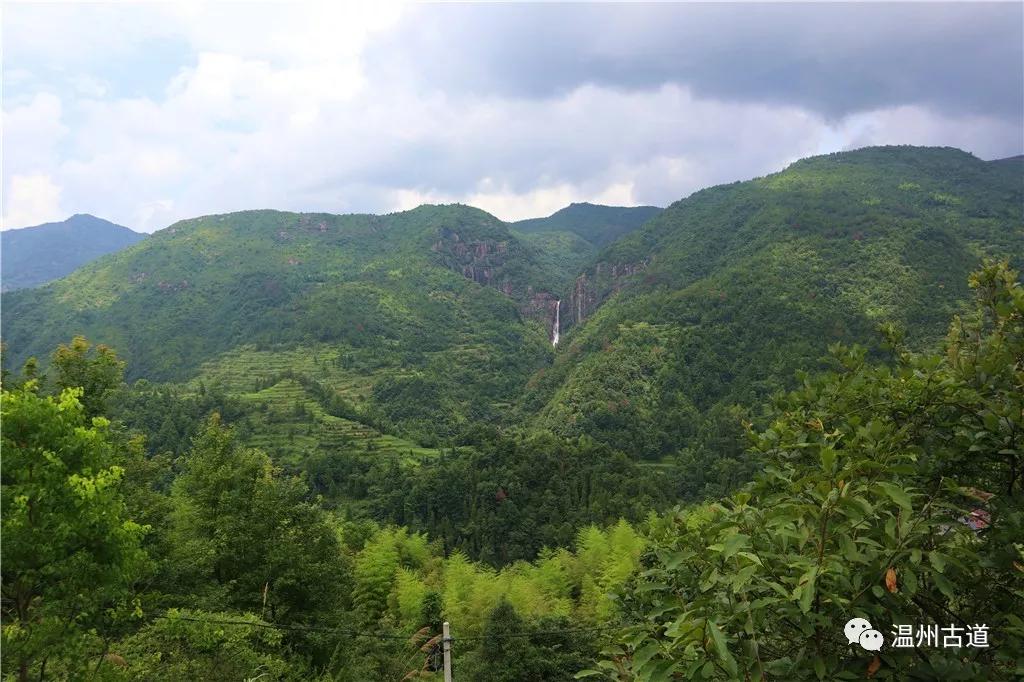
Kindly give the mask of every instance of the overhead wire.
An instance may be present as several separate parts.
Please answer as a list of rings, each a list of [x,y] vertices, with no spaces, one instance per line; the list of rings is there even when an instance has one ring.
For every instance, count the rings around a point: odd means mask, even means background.
[[[294,631],[326,632],[351,636],[387,640],[411,641],[413,635],[394,635],[383,633],[373,633],[343,628],[298,624],[276,623],[260,621],[207,618],[200,618],[182,615],[162,613],[153,616],[158,619],[193,622],[217,625],[234,625]],[[479,641],[483,640],[547,636],[587,632],[617,631],[629,625],[625,624],[618,626],[605,626],[581,628],[571,628],[541,631],[528,631],[487,635],[449,637],[449,641]]]

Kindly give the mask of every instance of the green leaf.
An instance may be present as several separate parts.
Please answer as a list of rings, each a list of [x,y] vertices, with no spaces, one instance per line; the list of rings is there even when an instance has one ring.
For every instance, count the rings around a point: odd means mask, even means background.
[[[901,573],[903,584],[904,582],[904,590],[908,596],[912,596],[918,591],[918,581],[914,572],[905,567],[904,567]]]
[[[648,661],[659,653],[659,645],[653,642],[646,645],[634,653],[632,657],[633,665],[634,669],[637,670],[645,665]]]
[[[741,548],[745,546],[749,543],[749,536],[740,533],[736,533],[728,537],[724,544],[723,558],[729,558]]]
[[[635,589],[639,593],[667,590],[669,586],[665,583],[661,582],[644,582]]]
[[[714,649],[719,653],[726,650],[726,641],[723,633],[713,621],[709,621],[707,623],[710,636],[714,645]]]
[[[763,566],[761,559],[755,554],[748,552],[741,551],[737,553],[737,556],[743,557],[755,563],[759,566]]]
[[[894,484],[886,482],[879,482],[877,485],[899,506],[908,511],[912,510],[912,505],[910,496],[905,490]]]
[[[666,682],[671,679],[677,668],[676,662],[672,661],[666,661],[658,664],[654,671],[648,677],[649,682]]]
[[[843,558],[847,561],[853,563],[860,562],[861,556],[854,541],[847,535],[843,535],[839,537],[839,542],[842,552]]]
[[[943,573],[945,569],[946,563],[945,557],[937,551],[930,551],[928,554],[928,558],[933,567],[940,573]]]
[[[665,563],[665,569],[669,571],[674,571],[685,561],[693,555],[689,552],[674,552]]]
[[[801,590],[799,605],[802,612],[806,614],[810,610],[816,591],[815,587],[817,571],[816,566],[802,576],[800,580],[801,585],[796,589]]]
[[[708,621],[708,629],[713,642],[715,651],[719,658],[721,663],[732,676],[736,676],[737,668],[736,662],[732,655],[727,648],[726,641],[723,633],[713,621]]]
[[[826,447],[821,450],[820,454],[820,458],[823,470],[827,473],[831,474],[836,457],[836,451],[830,447]]]
[[[758,565],[751,564],[738,571],[732,582],[732,589],[735,591],[739,591],[748,584],[753,576],[758,570]]]
[[[956,599],[956,592],[952,583],[944,576],[938,573],[933,573],[932,578],[938,588],[948,599]]]

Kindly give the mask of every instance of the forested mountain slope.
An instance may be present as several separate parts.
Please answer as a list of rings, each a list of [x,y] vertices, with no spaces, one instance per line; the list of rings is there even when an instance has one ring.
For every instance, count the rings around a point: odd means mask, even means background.
[[[120,250],[145,238],[145,235],[88,214],[77,214],[64,221],[0,232],[0,277],[3,291],[37,286],[65,276],[84,264],[101,256]]]
[[[596,247],[603,247],[629,233],[660,213],[663,209],[653,206],[618,207],[601,205],[584,202],[571,204],[548,217],[520,220],[511,224],[515,230],[528,234],[559,232],[571,232]]]
[[[441,437],[469,418],[486,418],[495,404],[514,399],[529,374],[550,360],[555,291],[573,276],[546,269],[536,249],[510,233],[506,224],[478,209],[457,205],[429,206],[387,216],[306,214],[254,211],[189,219],[160,231],[134,248],[106,257],[44,288],[5,295],[5,339],[13,368],[31,355],[44,356],[77,333],[112,346],[128,361],[128,378],[180,382],[198,377],[233,394],[247,393],[255,407],[280,406],[279,419],[307,427],[306,411],[324,408],[337,417],[353,417],[352,402],[365,401],[364,422],[401,425],[406,433]],[[352,425],[336,424],[336,431],[349,431]]]
[[[812,368],[833,341],[876,343],[878,323],[897,322],[917,346],[935,339],[966,296],[965,278],[985,254],[1018,257],[1024,252],[1022,166],[1015,158],[988,163],[953,148],[875,147],[803,160],[772,176],[703,190],[675,204],[599,252],[581,272],[574,269],[599,243],[658,210],[573,205],[549,218],[511,225],[467,206],[428,206],[387,216],[307,214],[253,211],[182,221],[125,251],[105,257],[44,288],[5,295],[5,335],[10,368],[79,334],[112,346],[128,361],[128,378],[181,384],[185,393],[237,398],[231,410],[250,440],[272,452],[360,448],[416,454],[419,447],[450,443],[475,423],[511,423],[510,417],[572,439],[583,434],[633,456],[657,458],[704,439],[727,438],[715,424],[738,422],[732,404],[753,405],[792,380],[797,368]],[[559,299],[562,341],[553,357],[551,344]],[[165,419],[156,396],[148,419]],[[175,431],[155,423],[149,431]]]
[[[572,272],[574,276],[589,265],[603,247],[638,228],[663,210],[653,206],[619,207],[584,203],[572,204],[547,217],[522,220],[510,224],[514,231],[536,246],[553,269],[559,272]]]
[[[535,377],[522,405],[538,415],[537,425],[568,437],[586,434],[636,455],[655,457],[678,448],[699,430],[706,417],[733,403],[751,405],[790,380],[798,368],[812,368],[831,342],[876,343],[878,323],[894,322],[906,329],[910,342],[919,345],[935,339],[967,297],[967,275],[986,254],[1018,258],[1024,253],[1024,184],[1020,163],[983,161],[951,148],[883,147],[806,158],[771,176],[706,189],[670,206],[643,227],[606,248],[563,296],[562,317],[564,340],[554,367]]]

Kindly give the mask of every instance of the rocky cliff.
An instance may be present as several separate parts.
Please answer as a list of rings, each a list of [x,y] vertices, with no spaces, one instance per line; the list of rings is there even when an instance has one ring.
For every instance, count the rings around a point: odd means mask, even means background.
[[[437,239],[431,244],[431,251],[437,253],[446,267],[483,286],[494,288],[515,300],[523,317],[540,321],[549,329],[549,337],[553,340],[558,296],[546,288],[531,281],[531,273],[523,265],[535,254],[529,253],[529,247],[510,235],[499,237],[470,236],[462,232],[446,227],[438,230]]]
[[[561,327],[565,328],[583,322],[609,297],[627,285],[630,278],[646,269],[652,259],[645,259],[635,263],[618,263],[598,262],[594,267],[578,276],[575,281],[569,297],[569,306],[563,306]]]

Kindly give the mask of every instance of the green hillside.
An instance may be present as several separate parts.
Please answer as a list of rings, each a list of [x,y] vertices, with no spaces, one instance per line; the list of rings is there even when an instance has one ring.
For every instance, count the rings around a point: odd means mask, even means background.
[[[176,384],[187,394],[207,389],[238,400],[243,435],[282,459],[313,450],[385,452],[418,459],[480,423],[527,424],[571,438],[586,435],[633,456],[655,459],[723,437],[719,421],[736,422],[732,404],[754,405],[792,380],[797,368],[814,368],[831,342],[863,342],[878,350],[876,327],[895,321],[917,347],[936,338],[967,296],[966,276],[986,254],[1019,257],[1024,251],[1021,167],[1017,159],[986,163],[958,150],[892,146],[805,159],[772,176],[702,190],[664,210],[573,205],[546,219],[510,225],[470,206],[428,206],[387,216],[307,214],[255,211],[185,220],[44,287],[5,295],[5,337],[10,368],[79,334],[112,346],[128,361],[127,377]],[[599,242],[654,213],[653,219],[593,255]],[[550,344],[559,299],[562,340],[555,355]]]
[[[598,205],[587,203],[574,203],[547,217],[522,220],[510,224],[513,230],[525,240],[535,246],[550,269],[557,272],[577,274],[590,264],[603,247],[634,230],[663,210],[654,206],[620,207]],[[571,281],[571,277],[563,283],[562,289],[567,288]]]
[[[550,360],[554,291],[573,275],[551,271],[534,247],[513,236],[503,222],[475,208],[456,206],[428,206],[387,216],[306,214],[254,211],[185,220],[122,252],[104,258],[47,287],[5,295],[5,333],[9,366],[18,367],[29,355],[44,356],[77,333],[114,347],[126,361],[128,378],[178,383],[204,377],[212,387],[223,385],[230,394],[246,393],[255,405],[281,403],[279,394],[260,395],[281,380],[306,382],[299,396],[286,391],[288,406],[314,400],[313,380],[352,403],[351,412],[380,430],[395,430],[429,443],[449,436],[469,419],[490,418],[501,405],[512,402],[529,375]],[[328,424],[331,434],[345,427]],[[318,357],[315,365],[299,361]],[[335,434],[320,443],[336,442]]]
[[[464,206],[430,206],[386,216],[337,216],[256,211],[188,220],[41,288],[4,294],[6,371],[2,404],[4,581],[13,603],[27,604],[4,628],[5,674],[57,679],[434,679],[443,621],[452,625],[458,679],[559,680],[576,678],[853,679],[877,667],[881,679],[1007,679],[1020,669],[1024,591],[1020,453],[1024,290],[1014,269],[984,256],[1024,256],[1021,168],[1016,162],[985,163],[957,150],[890,147],[808,159],[772,176],[697,192],[602,251],[581,273],[563,267],[578,237],[553,239],[549,253],[486,213]],[[882,623],[964,622],[1000,637],[966,657],[957,648],[887,649],[883,656],[851,658],[841,625],[852,612]],[[29,362],[75,334],[113,345],[128,359],[129,385],[116,353],[77,338],[38,365]],[[553,310],[561,310],[562,338],[551,344]]]
[[[522,402],[525,410],[538,414],[537,425],[571,438],[584,433],[638,456],[656,457],[674,450],[698,433],[706,416],[734,403],[752,405],[792,379],[797,368],[813,368],[832,342],[862,342],[877,348],[875,328],[882,322],[897,322],[915,346],[937,338],[967,297],[966,276],[987,255],[1003,255],[1018,261],[1024,253],[1024,185],[1019,163],[986,163],[962,151],[946,148],[884,147],[803,159],[775,175],[706,189],[672,205],[640,229],[606,248],[562,297],[564,340],[553,368],[535,377]]]
[[[629,233],[660,213],[663,209],[653,206],[619,207],[599,205],[584,202],[571,204],[548,217],[522,220],[511,223],[514,229],[525,234],[539,234],[555,232],[568,232],[573,234],[596,247],[603,247]]]

